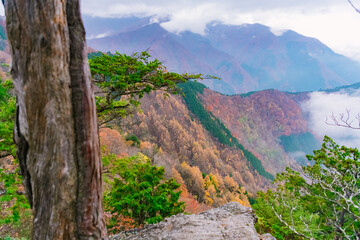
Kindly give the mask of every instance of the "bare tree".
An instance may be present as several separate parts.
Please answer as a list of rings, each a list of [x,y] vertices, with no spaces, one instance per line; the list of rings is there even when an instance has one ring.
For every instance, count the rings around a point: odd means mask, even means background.
[[[357,114],[354,118],[350,116],[350,109],[346,109],[346,113],[341,113],[337,116],[333,113],[328,117],[330,117],[330,121],[327,117],[325,123],[332,126],[337,126],[349,128],[354,129],[360,129],[360,113]]]
[[[17,153],[20,164],[25,190],[34,214],[32,239],[106,239],[107,235],[103,218],[102,199],[102,186],[101,165],[95,103],[90,78],[86,52],[85,33],[80,13],[79,0],[34,0],[30,1],[22,0],[5,0],[7,30],[13,58],[12,71],[17,98],[17,112],[14,138],[18,149]]]

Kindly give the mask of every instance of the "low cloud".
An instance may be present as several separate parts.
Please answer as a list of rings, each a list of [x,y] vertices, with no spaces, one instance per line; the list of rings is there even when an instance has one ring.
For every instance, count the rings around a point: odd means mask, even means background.
[[[108,33],[102,33],[100,34],[87,36],[88,41],[89,40],[92,39],[96,39],[105,37],[110,36],[114,33],[111,32],[106,32]]]
[[[297,161],[298,164],[299,162],[299,164],[304,166],[308,164],[309,162],[306,157],[306,153],[302,151],[294,151],[296,152],[292,152],[288,153],[289,156]]]
[[[290,152],[289,155],[293,158],[303,158],[301,157],[305,158],[306,154],[305,152],[301,151],[297,151],[293,152]]]
[[[348,92],[345,91],[334,93],[315,92],[310,94],[310,99],[302,104],[302,108],[308,117],[310,129],[320,138],[326,135],[332,138],[340,145],[344,145],[350,147],[355,147],[360,148],[360,128],[359,130],[336,126],[328,125],[326,121],[331,124],[334,123],[331,119],[331,115],[333,114],[339,119],[340,113],[347,117],[347,110],[350,110],[349,117],[349,122],[353,121],[353,127],[359,127],[359,120],[356,118],[360,112],[360,90]]]

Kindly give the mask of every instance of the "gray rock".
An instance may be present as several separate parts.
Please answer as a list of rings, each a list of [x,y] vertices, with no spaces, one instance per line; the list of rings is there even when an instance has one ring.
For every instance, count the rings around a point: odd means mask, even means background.
[[[266,234],[264,234],[260,236],[260,240],[275,240],[277,239],[270,234],[268,233]]]
[[[143,229],[138,229],[127,231],[112,237],[112,240],[166,240],[184,240],[188,239],[193,240],[229,240],[233,239],[240,240],[261,240],[254,227],[254,223],[256,222],[256,218],[251,208],[245,207],[238,203],[232,202],[217,208],[206,211],[196,215],[188,215],[180,214],[170,217],[159,223],[145,226]],[[272,238],[264,238],[268,240]]]

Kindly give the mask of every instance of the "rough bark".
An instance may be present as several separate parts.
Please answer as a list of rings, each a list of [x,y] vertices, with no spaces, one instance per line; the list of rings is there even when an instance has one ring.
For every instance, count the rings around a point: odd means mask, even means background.
[[[17,114],[14,138],[18,148],[18,155],[26,193],[33,210],[34,217],[32,239],[107,239],[106,230],[103,219],[101,166],[99,146],[98,132],[93,91],[91,84],[85,48],[85,31],[81,20],[78,0],[6,0],[5,5],[8,36],[13,56],[12,73],[17,96]]]

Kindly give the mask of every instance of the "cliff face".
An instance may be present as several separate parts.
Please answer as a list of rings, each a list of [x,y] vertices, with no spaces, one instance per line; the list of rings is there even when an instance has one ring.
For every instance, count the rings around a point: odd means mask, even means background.
[[[111,240],[152,239],[165,239],[169,240],[174,239],[220,240],[241,239],[245,240],[276,239],[268,235],[260,236],[256,233],[254,226],[256,219],[251,208],[245,207],[237,203],[229,203],[220,207],[203,212],[197,215],[187,215],[181,214],[172,216],[157,224],[147,226],[142,229],[131,230],[112,237]]]

